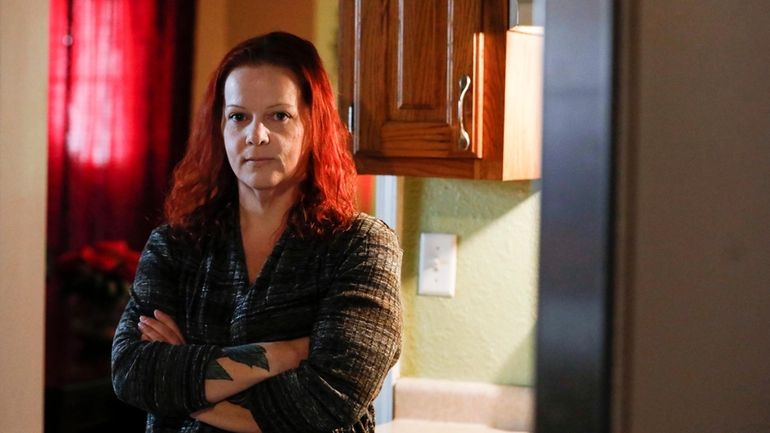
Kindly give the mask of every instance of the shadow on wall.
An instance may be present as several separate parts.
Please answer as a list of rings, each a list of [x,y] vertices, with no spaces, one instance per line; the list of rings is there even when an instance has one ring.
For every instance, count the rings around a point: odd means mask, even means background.
[[[513,371],[523,372],[532,372],[534,375],[535,367],[535,353],[533,349],[535,345],[535,325],[534,321],[526,320],[521,325],[516,327],[515,334],[517,335],[516,342],[508,357],[497,372],[495,379],[495,383],[504,383]]]
[[[404,204],[405,228],[414,223],[429,224],[431,229],[442,229],[453,230],[459,234],[457,230],[461,229],[464,238],[471,237],[475,232],[487,229],[490,223],[501,219],[534,196],[538,196],[541,190],[541,180],[510,182],[429,178],[405,178],[404,193]],[[414,234],[405,230],[404,236]],[[419,221],[412,217],[417,216]]]

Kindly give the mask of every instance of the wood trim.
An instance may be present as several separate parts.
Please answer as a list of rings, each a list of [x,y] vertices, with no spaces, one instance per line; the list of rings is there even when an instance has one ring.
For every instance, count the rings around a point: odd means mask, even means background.
[[[453,160],[438,158],[376,158],[359,155],[356,158],[356,164],[357,168],[360,173],[388,173],[399,176],[404,176],[460,178],[471,179],[477,178],[477,167],[473,160],[469,159],[463,160]]]
[[[640,98],[638,85],[639,61],[638,49],[641,36],[638,29],[637,3],[631,1],[616,2],[618,29],[616,33],[616,101],[616,164],[616,201],[615,258],[614,298],[612,356],[611,432],[629,432],[631,427],[628,411],[632,389],[632,382],[629,376],[634,367],[631,339],[633,335],[633,293],[631,289],[635,274],[634,227],[636,223],[637,209],[635,199],[637,169],[635,165],[639,123],[638,104]]]
[[[339,4],[339,31],[338,36],[339,58],[339,86],[338,111],[341,118],[347,124],[348,118],[348,108],[353,104],[354,98],[354,73],[355,39],[354,19],[355,5],[353,0],[341,0]],[[347,125],[349,129],[353,128],[355,125]]]
[[[497,179],[508,180],[503,178],[504,123],[505,105],[505,64],[507,20],[508,4],[507,0],[484,0],[482,16],[483,22],[483,36],[479,46],[483,48],[483,53],[479,53],[476,57],[480,63],[478,67],[482,73],[483,93],[478,97],[482,97],[483,110],[476,119],[477,124],[481,125],[482,147],[480,151],[483,158],[477,163],[478,178],[485,179]]]

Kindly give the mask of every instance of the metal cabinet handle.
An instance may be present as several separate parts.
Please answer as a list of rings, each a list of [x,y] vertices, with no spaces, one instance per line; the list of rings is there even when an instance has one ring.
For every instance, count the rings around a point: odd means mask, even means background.
[[[461,77],[459,81],[459,86],[460,92],[458,100],[458,108],[457,112],[459,127],[459,145],[461,150],[468,150],[470,146],[470,137],[467,131],[465,130],[463,121],[464,117],[463,101],[466,94],[470,87],[471,79],[467,74]]]
[[[348,106],[347,115],[347,127],[348,131],[352,134],[354,131],[354,107],[352,104]]]

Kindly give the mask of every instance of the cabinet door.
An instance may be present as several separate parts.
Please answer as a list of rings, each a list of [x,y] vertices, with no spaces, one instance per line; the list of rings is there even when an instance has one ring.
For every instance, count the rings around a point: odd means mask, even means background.
[[[492,154],[484,145],[496,134],[502,146],[502,103],[496,123],[484,118],[489,112],[485,95],[489,90],[490,68],[497,68],[490,80],[499,87],[497,99],[503,101],[505,1],[491,0],[355,0],[342,2],[341,15],[341,109],[348,118],[354,133],[352,145],[359,171],[364,173],[487,178],[479,163]],[[484,30],[492,26],[497,26],[497,37]],[[499,46],[490,44],[495,38],[503,40]],[[503,59],[497,58],[495,49],[502,51]],[[484,131],[485,126],[499,131]]]

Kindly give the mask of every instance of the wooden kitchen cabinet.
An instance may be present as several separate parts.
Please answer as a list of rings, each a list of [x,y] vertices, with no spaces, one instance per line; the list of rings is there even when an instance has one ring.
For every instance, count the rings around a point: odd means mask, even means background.
[[[506,180],[540,177],[531,170],[517,170],[517,166],[528,165],[531,161],[515,160],[517,155],[534,153],[504,145],[505,59],[508,0],[340,0],[340,111],[352,132],[352,146],[359,173]]]

